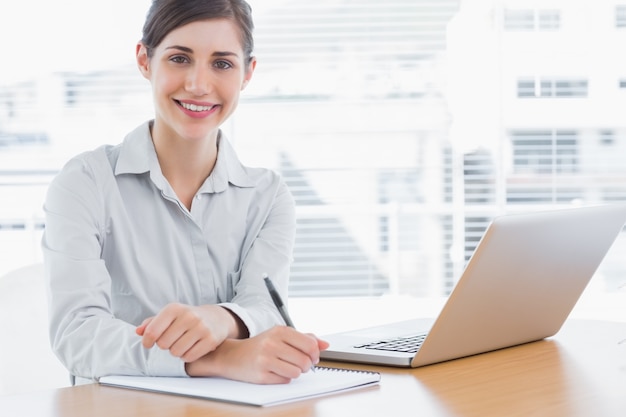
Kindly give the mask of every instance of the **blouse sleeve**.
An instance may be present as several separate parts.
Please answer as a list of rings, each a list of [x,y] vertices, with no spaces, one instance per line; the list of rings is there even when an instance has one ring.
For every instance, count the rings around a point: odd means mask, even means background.
[[[281,178],[276,176],[277,182],[273,193],[265,193],[267,200],[265,213],[258,225],[253,227],[248,231],[252,238],[252,242],[244,256],[243,263],[238,276],[234,278],[234,296],[231,302],[220,304],[237,315],[247,327],[250,335],[253,336],[277,324],[285,324],[282,319],[269,294],[262,277],[266,273],[272,280],[283,300],[287,303],[288,297],[289,273],[292,260],[296,229],[295,203],[287,186]]]
[[[113,177],[107,160],[103,163],[93,163],[96,153],[71,160],[50,185],[44,205],[46,220],[42,244],[49,299],[49,327],[52,349],[72,375],[88,378],[95,378],[109,374],[185,376],[184,362],[157,347],[146,349],[142,346],[140,337],[135,334],[135,326],[114,317],[111,306],[111,278],[101,257],[103,236],[106,232],[103,213],[107,179]]]

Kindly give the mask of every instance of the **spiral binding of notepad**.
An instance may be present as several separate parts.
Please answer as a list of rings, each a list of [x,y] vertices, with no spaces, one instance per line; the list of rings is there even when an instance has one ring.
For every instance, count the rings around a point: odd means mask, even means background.
[[[315,366],[315,370],[329,371],[340,372],[356,373],[367,374],[379,374],[378,372],[363,370],[359,370],[343,368],[330,367],[322,366]]]

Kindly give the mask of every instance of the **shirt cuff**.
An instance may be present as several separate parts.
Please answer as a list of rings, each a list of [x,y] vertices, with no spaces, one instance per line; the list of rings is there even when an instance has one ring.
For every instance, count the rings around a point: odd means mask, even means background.
[[[251,318],[249,314],[246,309],[237,304],[233,303],[221,303],[218,305],[228,310],[238,317],[247,328],[249,337],[253,337],[262,331]]]
[[[148,376],[180,377],[186,377],[188,376],[185,370],[185,362],[181,359],[172,355],[168,350],[163,350],[155,346],[155,347],[150,350],[147,363]]]

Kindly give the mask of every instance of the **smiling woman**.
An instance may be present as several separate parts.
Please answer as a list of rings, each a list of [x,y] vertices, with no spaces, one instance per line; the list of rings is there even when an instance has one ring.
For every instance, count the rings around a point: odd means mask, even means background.
[[[155,117],[131,131],[119,145],[105,145],[72,158],[52,181],[45,200],[46,226],[42,241],[46,277],[49,287],[52,348],[72,375],[92,379],[111,374],[170,376],[217,376],[257,383],[286,383],[312,368],[327,343],[285,326],[262,281],[264,272],[273,275],[278,291],[286,298],[295,231],[295,203],[283,179],[270,169],[244,167],[220,127],[237,107],[240,93],[254,73],[255,61],[251,56],[252,42],[247,40],[253,27],[250,8],[244,0],[154,0],[147,16],[142,40],[135,47],[138,68],[152,87]],[[85,348],[84,339],[94,341]]]

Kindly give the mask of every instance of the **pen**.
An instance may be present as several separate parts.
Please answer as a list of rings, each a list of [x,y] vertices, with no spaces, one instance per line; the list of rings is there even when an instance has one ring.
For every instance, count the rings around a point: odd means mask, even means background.
[[[273,284],[268,275],[264,272],[263,277],[264,281],[273,302],[287,326],[296,329],[286,309],[282,299]],[[315,373],[315,365],[311,365],[311,370]]]

